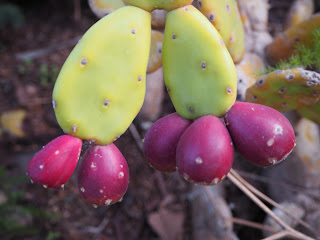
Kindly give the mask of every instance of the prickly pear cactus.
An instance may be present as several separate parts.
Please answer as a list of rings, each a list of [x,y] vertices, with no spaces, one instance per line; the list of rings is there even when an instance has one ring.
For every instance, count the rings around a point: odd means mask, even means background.
[[[96,16],[100,18],[104,17],[104,16],[109,14],[115,10],[121,7],[123,7],[125,6],[122,0],[88,0],[89,5],[91,9]]]
[[[194,1],[192,0],[123,0],[125,4],[126,4],[138,7],[150,12],[151,12],[156,9],[163,9],[168,11],[184,6],[191,4]]]
[[[198,8],[208,19],[215,27],[217,29],[226,45],[235,63],[241,60],[244,53],[244,31],[242,23],[237,4],[235,0],[221,0],[217,1],[207,0],[198,0]]]
[[[67,59],[57,79],[53,93],[53,105],[58,122],[64,132],[82,139],[93,140],[98,144],[105,145],[111,143],[127,129],[139,111],[143,103],[145,93],[146,71],[150,47],[151,27],[151,14],[136,7],[126,6],[110,14],[99,21],[88,30]]]
[[[246,92],[247,89],[253,85],[256,81],[257,73],[260,72],[264,71],[264,64],[262,60],[258,55],[251,53],[245,53],[244,57],[240,63],[236,64],[237,75],[238,81],[237,96],[238,100],[244,101]]]
[[[210,115],[221,116],[225,114],[235,101],[237,88],[237,79],[235,67],[232,59],[219,33],[202,13],[192,6],[187,6],[168,12],[167,18],[162,53],[165,84],[175,108],[179,115],[187,119],[194,119],[204,115]]]
[[[246,93],[246,101],[266,105],[281,111],[285,111],[297,109],[314,103],[318,101],[320,97],[320,74],[310,71],[298,68],[299,69],[283,70],[278,70],[270,73],[259,78],[254,85],[249,88]]]
[[[312,46],[312,32],[318,28],[320,28],[320,14],[315,14],[308,20],[300,23],[289,28],[284,32],[277,37],[275,39],[267,48],[267,52],[270,62],[277,62],[281,60],[287,60],[291,56],[297,53],[295,48],[295,44],[300,43],[308,47]]]
[[[163,38],[164,36],[162,32],[154,30],[152,30],[151,33],[151,45],[150,52],[147,69],[147,73],[149,73],[153,72],[162,66],[162,46]]]
[[[297,110],[299,114],[305,118],[306,118],[313,121],[318,124],[320,124],[320,103],[319,101],[309,106],[304,107]]]
[[[290,9],[286,19],[286,28],[288,28],[290,27],[298,24],[309,19],[313,13],[314,11],[314,5],[313,0],[295,0]]]

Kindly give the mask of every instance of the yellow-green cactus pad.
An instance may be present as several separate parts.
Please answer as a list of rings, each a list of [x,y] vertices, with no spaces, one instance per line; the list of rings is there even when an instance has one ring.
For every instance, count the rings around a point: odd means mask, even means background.
[[[244,31],[239,11],[235,0],[220,0],[216,1],[210,0],[198,0],[198,8],[208,19],[215,27],[217,29],[226,45],[235,63],[239,62],[241,60],[244,53]]]
[[[286,28],[288,28],[290,27],[298,24],[309,19],[313,13],[314,11],[314,5],[313,0],[295,0],[290,9],[286,19]]]
[[[162,66],[162,47],[163,37],[164,37],[162,32],[154,30],[152,30],[151,33],[151,45],[150,52],[147,69],[147,73],[149,73],[153,72]]]
[[[291,56],[298,53],[295,47],[296,43],[300,43],[308,47],[312,46],[313,40],[313,36],[312,35],[313,31],[320,27],[320,13],[312,16],[309,20],[302,22],[289,28],[283,33],[276,37],[274,41],[267,47],[267,53],[270,61],[274,63],[283,60],[287,60]]]
[[[89,5],[94,14],[98,17],[101,18],[109,14],[115,10],[117,9],[125,6],[122,0],[88,0]]]
[[[228,111],[235,101],[237,92],[237,76],[235,67],[232,59],[219,33],[202,13],[194,7],[190,5],[169,12],[167,16],[162,53],[165,84],[175,108],[179,115],[187,119],[194,119],[206,115],[222,116]]]
[[[319,100],[320,96],[320,74],[315,72],[302,69],[292,69],[290,70],[278,70],[270,73],[259,78],[254,85],[249,88],[246,93],[246,101],[266,105],[276,109],[279,111],[285,111],[292,110],[313,104]]]
[[[146,78],[146,71],[149,54],[151,33],[151,14],[141,9],[129,5],[113,12],[96,23],[88,30],[67,59],[57,79],[53,93],[53,105],[58,122],[64,132],[82,139],[93,140],[98,144],[105,145],[111,143],[127,129],[141,108],[145,96]]]
[[[156,9],[163,9],[168,11],[184,6],[191,4],[194,1],[192,0],[123,0],[125,4],[126,4],[138,7],[150,12],[151,12]]]
[[[297,110],[298,111],[300,115],[317,123],[318,124],[320,124],[320,101],[316,102],[316,103],[309,106],[304,107]]]

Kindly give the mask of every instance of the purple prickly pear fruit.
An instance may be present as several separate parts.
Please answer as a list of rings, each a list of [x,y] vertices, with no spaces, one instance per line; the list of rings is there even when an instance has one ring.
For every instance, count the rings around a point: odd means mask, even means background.
[[[27,167],[27,174],[31,180],[33,182],[41,184],[46,188],[52,188],[57,189],[61,187],[63,188],[65,183],[67,182],[72,175],[76,167],[81,151],[82,146],[82,142],[80,139],[67,135],[63,135],[53,140],[46,145],[37,153],[34,156],[30,161]]]
[[[115,145],[111,143],[111,144],[103,146],[93,145],[86,151],[78,168],[78,186],[80,194],[84,200],[94,206],[109,205],[121,201],[128,187],[129,179],[129,169],[126,161],[123,155]]]
[[[212,116],[203,116],[195,121],[183,134],[178,144],[176,154],[178,171],[182,177],[188,181],[204,185],[213,185],[222,181],[228,174],[233,164],[234,152],[231,138],[224,124],[219,118]]]
[[[244,102],[236,102],[224,118],[228,129],[236,148],[245,159],[256,166],[265,167],[277,164],[286,158],[292,150],[295,144],[295,136],[294,131],[289,121],[281,113],[274,109],[263,105]]]
[[[180,138],[184,132],[190,125],[191,121],[183,119],[176,113],[172,113],[160,119],[156,122],[153,125],[148,131],[145,137],[144,142],[144,146],[143,148],[145,157],[149,164],[156,169],[163,172],[172,172],[176,171],[176,148],[178,144]]]

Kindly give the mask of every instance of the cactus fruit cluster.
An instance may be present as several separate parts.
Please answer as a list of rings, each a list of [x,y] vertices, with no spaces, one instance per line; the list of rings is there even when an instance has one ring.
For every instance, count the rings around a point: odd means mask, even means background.
[[[177,170],[184,179],[191,182],[204,185],[213,185],[222,181],[227,175],[232,167],[234,156],[234,148],[248,161],[256,166],[265,167],[274,165],[282,161],[290,154],[294,147],[295,143],[295,136],[294,131],[290,123],[281,113],[274,109],[263,105],[244,102],[236,102],[224,117],[223,121],[217,117],[212,115],[206,115],[194,120],[185,120],[176,113],[168,115],[158,120],[147,132],[144,141],[144,152],[146,159],[151,166],[156,169],[163,172],[172,172]]]
[[[294,146],[295,138],[292,127],[283,115],[269,107],[252,103],[236,102],[237,92],[237,75],[234,63],[241,61],[244,51],[244,33],[236,1],[198,1],[198,9],[191,4],[193,0],[148,0],[96,1],[90,0],[90,6],[94,9],[103,6],[108,11],[100,12],[100,17],[107,14],[87,31],[71,53],[65,63],[54,86],[52,101],[58,123],[66,134],[55,139],[38,152],[29,162],[27,173],[31,180],[46,187],[57,189],[63,187],[74,171],[79,160],[82,147],[82,140],[89,142],[90,146],[82,155],[77,171],[77,178],[79,193],[84,200],[93,206],[108,205],[121,201],[128,187],[129,179],[129,169],[125,159],[114,143],[127,129],[142,107],[146,92],[146,73],[150,74],[163,66],[164,81],[176,111],[154,123],[145,136],[143,149],[146,160],[154,168],[163,172],[179,172],[183,178],[191,182],[207,185],[217,184],[227,176],[233,164],[235,148],[250,162],[258,166],[266,167],[279,163],[291,152]],[[283,94],[290,94],[301,98],[305,103],[304,92],[318,92],[318,80],[311,76],[305,70],[294,70],[283,75],[283,83],[274,83],[271,76],[264,77],[264,84],[277,91],[284,89]],[[164,33],[150,29],[154,10],[163,11],[165,18],[165,29]],[[290,82],[300,82],[304,87],[301,91]]]

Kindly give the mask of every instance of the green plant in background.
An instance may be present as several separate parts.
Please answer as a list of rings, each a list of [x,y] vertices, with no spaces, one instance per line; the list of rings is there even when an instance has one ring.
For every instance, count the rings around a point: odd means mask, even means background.
[[[276,70],[282,70],[291,69],[299,67],[312,68],[320,68],[320,29],[317,29],[312,32],[313,39],[312,40],[312,44],[310,47],[300,43],[295,44],[295,48],[297,52],[298,53],[293,55],[287,60],[281,60],[273,67],[269,66],[264,72],[259,74],[260,75],[264,75],[272,72]]]
[[[5,28],[9,26],[11,26],[15,28],[20,26],[24,23],[25,19],[23,14],[19,8],[19,7],[16,6],[11,4],[0,4],[0,30]]]
[[[17,68],[19,75],[25,75],[30,73],[31,72],[30,67],[32,66],[33,62],[33,60],[31,59],[26,59],[23,63],[18,65],[18,70]]]
[[[55,222],[60,219],[60,215],[49,212],[38,207],[34,207],[26,205],[25,200],[25,192],[21,190],[21,185],[27,184],[29,181],[26,176],[16,176],[8,177],[8,173],[4,167],[0,167],[0,200],[0,240],[3,237],[10,238],[30,236],[34,236],[39,235],[40,229],[32,226],[33,219],[47,220]],[[47,238],[48,239],[53,239],[58,237],[59,233],[53,232],[49,232]]]
[[[46,85],[49,83],[55,83],[56,80],[59,73],[59,69],[58,65],[55,64],[49,67],[47,64],[44,63],[40,65],[39,73],[40,72],[39,76],[40,82],[42,85]]]

